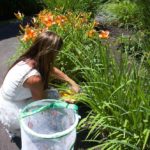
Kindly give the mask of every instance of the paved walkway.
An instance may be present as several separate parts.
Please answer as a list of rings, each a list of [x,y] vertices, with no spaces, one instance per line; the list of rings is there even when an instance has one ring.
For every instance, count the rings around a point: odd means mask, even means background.
[[[15,53],[17,46],[18,48],[19,43],[18,39],[15,37],[10,37],[12,38],[5,39],[0,41],[0,86],[2,83],[3,77],[4,77],[8,68],[8,59]]]
[[[8,68],[8,65],[7,60],[14,54],[19,43],[18,38],[17,40],[16,35],[19,35],[18,28],[18,23],[16,22],[6,22],[8,23],[2,22],[4,23],[0,23],[0,84],[1,86],[4,77]],[[9,138],[2,125],[0,123],[0,150],[18,150],[17,146],[13,143],[12,144]]]

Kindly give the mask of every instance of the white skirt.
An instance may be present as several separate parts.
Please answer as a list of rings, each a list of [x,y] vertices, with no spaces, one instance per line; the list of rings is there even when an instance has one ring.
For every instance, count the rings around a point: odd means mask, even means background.
[[[0,121],[8,131],[9,132],[18,136],[20,136],[20,130],[19,117],[19,113],[21,109],[25,107],[25,106],[31,102],[33,102],[33,100],[32,99],[28,100],[16,101],[10,101],[3,99],[3,98],[0,93]]]
[[[19,117],[19,113],[21,109],[22,109],[28,104],[34,101],[36,101],[30,98],[31,99],[29,99],[17,101],[11,101],[5,100],[2,96],[0,92],[0,122],[2,123],[9,134],[9,136],[15,135],[20,136],[20,130]],[[59,94],[57,90],[53,88],[49,89],[48,88],[45,92],[47,93],[48,98],[53,99],[59,99]]]

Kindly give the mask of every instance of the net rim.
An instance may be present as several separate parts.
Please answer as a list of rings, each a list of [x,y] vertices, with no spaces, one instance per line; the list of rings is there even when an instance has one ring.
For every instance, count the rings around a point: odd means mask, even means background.
[[[80,117],[81,118],[74,110],[75,114],[75,121],[73,125],[72,125],[67,129],[63,131],[52,134],[44,134],[38,133],[29,128],[24,122],[22,117],[21,119],[20,117],[20,124],[22,129],[29,134],[35,137],[45,139],[52,139],[59,138],[65,136],[71,132],[75,129],[79,121]],[[40,100],[39,102],[48,102],[56,101],[60,101],[61,100],[57,100],[51,99],[52,100],[48,99],[43,99],[45,100]],[[36,103],[38,103],[38,102],[38,101],[30,103],[30,104],[24,108],[27,108],[31,106]]]

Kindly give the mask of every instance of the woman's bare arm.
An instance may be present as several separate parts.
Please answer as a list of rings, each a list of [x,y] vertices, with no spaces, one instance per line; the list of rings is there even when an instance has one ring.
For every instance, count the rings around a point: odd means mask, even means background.
[[[32,94],[32,98],[36,100],[38,100],[46,98],[46,96],[44,90],[44,86],[42,80],[40,76],[35,75],[30,77],[25,81],[23,86],[29,88]]]
[[[56,78],[64,81],[70,84],[71,87],[73,91],[78,92],[80,89],[79,85],[73,80],[69,77],[63,72],[59,69],[55,67],[53,67],[51,71],[51,74],[50,75]]]

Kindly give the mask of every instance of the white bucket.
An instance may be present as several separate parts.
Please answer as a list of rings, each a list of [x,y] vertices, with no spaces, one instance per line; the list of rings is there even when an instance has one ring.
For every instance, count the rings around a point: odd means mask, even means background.
[[[78,123],[80,117],[76,112],[74,109],[77,109],[77,106],[73,104],[69,104],[65,102],[63,102],[59,100],[53,100],[48,99],[44,100],[41,100],[33,102],[26,106],[20,113],[21,136],[22,140],[22,150],[73,150],[75,141],[76,139],[76,127]]]

